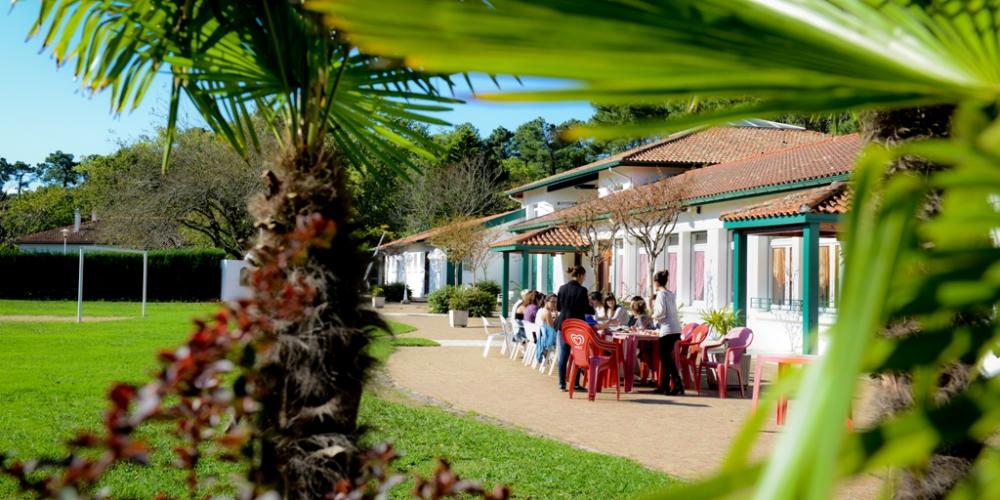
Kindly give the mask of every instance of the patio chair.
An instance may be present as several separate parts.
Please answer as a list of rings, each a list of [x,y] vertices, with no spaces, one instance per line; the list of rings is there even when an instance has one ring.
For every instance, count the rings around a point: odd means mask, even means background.
[[[742,327],[732,329],[719,343],[711,344],[705,344],[701,345],[702,359],[696,373],[696,392],[700,393],[702,371],[715,371],[719,389],[719,397],[725,399],[728,387],[728,373],[730,369],[736,372],[741,398],[745,396],[745,387],[747,380],[742,368],[742,362],[748,348],[752,343],[754,336],[752,329]],[[710,355],[710,350],[721,347],[725,347],[722,358],[714,361]]]
[[[525,342],[516,340],[517,334],[520,328],[520,321],[515,319],[506,320],[503,316],[500,316],[502,323],[506,323],[508,332],[510,336],[511,348],[510,358],[516,360],[519,354],[521,354],[527,347]]]
[[[533,369],[537,367],[536,353],[538,348],[538,343],[541,332],[540,325],[525,320],[523,323],[525,331],[527,337],[526,346],[523,363],[526,366],[530,365]]]
[[[484,358],[488,357],[488,353],[492,345],[494,339],[498,338],[502,339],[501,350],[502,355],[506,354],[508,339],[508,333],[502,322],[499,326],[502,330],[499,332],[491,333],[489,328],[496,328],[490,324],[488,320],[485,316],[480,316],[483,322],[484,332],[487,338],[483,354]]]
[[[710,331],[710,327],[706,322],[695,327],[687,339],[683,339],[675,344],[675,352],[677,355],[677,365],[681,372],[685,388],[690,389],[694,387],[692,376],[697,374],[697,368],[699,349],[700,345],[705,341]]]
[[[611,369],[615,370],[611,379],[616,388],[616,399],[620,400],[621,386],[621,365],[619,361],[618,345],[599,339],[592,327],[582,320],[568,319],[562,323],[562,334],[564,339],[570,347],[571,355],[567,369],[567,376],[569,397],[573,399],[573,386],[579,371],[584,370],[587,375],[588,399],[593,402],[596,398],[596,393],[600,391],[602,375],[612,375]]]

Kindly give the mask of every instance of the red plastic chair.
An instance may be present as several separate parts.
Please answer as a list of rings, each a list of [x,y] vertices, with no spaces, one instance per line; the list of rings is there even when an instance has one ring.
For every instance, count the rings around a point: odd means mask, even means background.
[[[593,329],[585,321],[574,319],[566,319],[562,324],[562,335],[572,351],[567,370],[567,375],[569,398],[573,398],[573,389],[577,375],[583,369],[587,375],[588,399],[594,401],[600,389],[602,375],[611,374],[612,367],[615,371],[613,379],[606,382],[613,382],[616,388],[616,398],[620,400],[620,383],[621,371],[619,347],[614,343],[601,340]]]
[[[699,348],[708,336],[710,327],[706,322],[695,327],[688,338],[680,341],[675,344],[675,351],[677,354],[677,366],[681,371],[685,388],[689,389],[694,387],[691,377],[698,374],[697,367]]]
[[[700,393],[701,379],[702,370],[715,370],[719,388],[719,397],[724,399],[726,395],[728,382],[728,370],[732,369],[736,372],[741,398],[745,396],[744,385],[745,375],[742,369],[742,360],[747,348],[751,345],[754,335],[751,329],[743,327],[738,327],[731,330],[719,343],[701,346],[702,357],[701,362],[696,372],[696,392]],[[711,360],[708,353],[710,349],[725,346],[724,357],[720,361]]]

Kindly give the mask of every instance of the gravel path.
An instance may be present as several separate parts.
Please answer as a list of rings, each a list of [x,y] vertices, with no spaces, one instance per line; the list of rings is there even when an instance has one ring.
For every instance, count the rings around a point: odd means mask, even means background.
[[[613,388],[600,393],[595,402],[587,402],[585,394],[571,399],[558,390],[556,377],[542,374],[500,355],[499,348],[492,349],[488,359],[482,358],[482,347],[464,347],[468,342],[485,340],[479,318],[470,321],[470,328],[451,329],[443,317],[410,316],[391,318],[418,327],[411,335],[449,342],[437,348],[401,348],[388,360],[388,373],[394,383],[406,389],[465,411],[473,411],[504,422],[581,447],[630,458],[676,477],[691,480],[708,475],[720,464],[750,411],[750,399],[738,399],[737,393],[722,401],[705,391],[703,396],[667,397],[651,393],[649,388],[639,386],[633,394],[622,394],[621,401],[616,401]],[[837,496],[847,498],[876,498],[881,482],[877,477],[869,476],[842,486]],[[771,417],[752,450],[755,457],[765,456],[772,449],[779,431]],[[859,401],[855,412],[860,426],[868,419],[866,405]],[[793,401],[789,406],[790,413],[798,410]]]

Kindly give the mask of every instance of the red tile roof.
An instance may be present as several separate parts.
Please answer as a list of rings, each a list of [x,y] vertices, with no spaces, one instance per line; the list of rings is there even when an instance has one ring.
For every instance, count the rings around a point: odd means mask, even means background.
[[[759,155],[793,146],[821,141],[829,137],[822,133],[796,128],[776,128],[733,126],[725,126],[708,129],[684,131],[645,145],[639,146],[615,155],[520,186],[506,192],[513,194],[543,186],[559,180],[599,169],[603,165],[609,166],[616,162],[628,165],[668,166],[677,165],[705,165],[726,162]]]
[[[750,220],[797,215],[810,213],[817,214],[842,214],[846,212],[850,204],[850,193],[845,182],[835,182],[828,185],[790,194],[781,198],[770,200],[747,207],[743,209],[724,213],[720,218],[724,221],[731,221]]]
[[[560,246],[581,248],[589,245],[580,237],[578,233],[569,229],[559,226],[557,226],[524,233],[511,238],[494,243],[490,247],[501,247],[515,245],[530,247],[532,246],[545,247]]]
[[[383,244],[381,248],[386,249],[421,242],[426,240],[440,233],[445,226],[439,226],[434,228]],[[484,224],[495,219],[508,215],[518,210],[513,210],[496,214],[469,221],[471,223]]]
[[[88,245],[95,244],[98,240],[98,234],[100,221],[82,221],[79,233],[73,231],[73,225],[51,229],[44,231],[23,236],[15,240],[15,244],[64,244],[62,229],[68,229],[65,242],[69,244],[79,244]]]
[[[687,199],[695,203],[700,199],[759,188],[772,187],[804,181],[833,177],[850,173],[862,146],[862,139],[856,134],[829,138],[822,141],[804,144],[769,153],[729,162],[689,170],[657,182],[686,183]],[[513,227],[515,231],[522,227],[545,223],[554,223],[573,213],[575,206],[540,217],[532,219]],[[591,204],[607,203],[617,196],[630,196],[632,190],[625,190],[586,203]],[[642,189],[647,186],[641,186],[633,189]]]

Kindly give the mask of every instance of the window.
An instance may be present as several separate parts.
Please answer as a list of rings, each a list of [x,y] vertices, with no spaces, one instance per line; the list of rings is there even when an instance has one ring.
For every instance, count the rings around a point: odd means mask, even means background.
[[[840,245],[836,243],[821,244],[819,251],[819,306],[822,308],[831,308],[835,307],[835,299],[839,277],[840,249]]]
[[[617,284],[616,293],[619,297],[624,293],[625,289],[624,244],[622,238],[615,241],[615,252],[616,256],[615,267],[615,273],[617,277]]]
[[[773,246],[771,249],[771,275],[770,300],[773,305],[789,305],[792,297],[791,248],[787,246]]]
[[[707,236],[707,232],[702,231],[692,233],[692,274],[691,279],[692,283],[691,300],[694,302],[700,302],[705,300],[706,264]]]
[[[676,233],[669,236],[666,254],[666,268],[669,273],[667,289],[675,293],[677,291],[676,287],[679,246],[679,237]]]
[[[645,294],[648,289],[649,266],[648,257],[644,250],[640,250],[638,257],[638,288],[637,293],[641,294]]]

